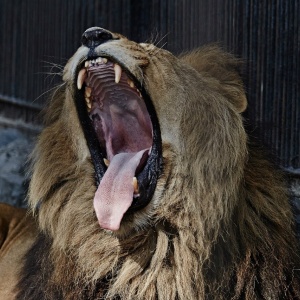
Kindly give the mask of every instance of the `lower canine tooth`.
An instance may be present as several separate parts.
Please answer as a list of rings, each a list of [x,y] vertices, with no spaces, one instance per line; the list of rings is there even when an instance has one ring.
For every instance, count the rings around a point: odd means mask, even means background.
[[[77,82],[77,88],[80,90],[81,89],[84,82],[86,78],[86,69],[84,68],[80,70],[78,75]]]
[[[86,69],[89,65],[89,61],[86,61],[85,64]]]
[[[119,66],[121,65],[115,64],[114,63],[115,78],[115,82],[118,83],[119,83],[121,77],[122,71],[121,67]]]
[[[107,166],[105,167],[108,167],[110,163],[111,162],[107,159],[105,157],[103,160],[105,165]]]
[[[135,177],[133,177],[133,183],[134,193],[137,194],[139,193],[138,184],[137,178]]]

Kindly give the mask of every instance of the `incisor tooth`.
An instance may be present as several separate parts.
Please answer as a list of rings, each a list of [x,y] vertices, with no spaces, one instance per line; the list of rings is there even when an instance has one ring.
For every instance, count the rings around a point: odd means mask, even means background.
[[[133,183],[134,193],[137,194],[139,193],[138,184],[137,178],[135,177],[133,177]]]
[[[81,89],[84,82],[86,78],[86,69],[84,68],[80,70],[78,75],[77,82],[77,88],[80,90]]]
[[[106,58],[102,58],[102,62],[106,64],[108,61],[108,59]]]
[[[103,160],[107,168],[109,166],[110,162],[108,159],[104,158]]]
[[[122,71],[121,67],[117,64],[114,64],[115,78],[115,82],[118,83],[119,83],[121,77]]]

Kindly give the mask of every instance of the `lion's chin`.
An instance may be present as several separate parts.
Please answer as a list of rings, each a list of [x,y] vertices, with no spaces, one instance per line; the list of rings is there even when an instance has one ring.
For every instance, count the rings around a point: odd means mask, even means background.
[[[124,221],[133,213],[147,206],[151,200],[155,190],[157,181],[162,169],[162,151],[160,130],[156,114],[152,103],[144,88],[128,71],[125,66],[121,67],[118,58],[109,58],[97,57],[83,62],[77,66],[77,79],[74,83],[76,107],[94,165],[97,189],[94,199],[94,207],[100,227],[109,231],[120,231],[121,222],[126,214]]]
[[[131,236],[131,237],[145,230],[153,225],[154,223],[151,216],[153,215],[153,208],[151,202],[150,202],[147,207],[144,208],[134,212],[126,213],[125,214],[118,229],[116,230],[104,229],[103,227],[104,232],[108,235],[114,236],[121,240],[123,240]]]

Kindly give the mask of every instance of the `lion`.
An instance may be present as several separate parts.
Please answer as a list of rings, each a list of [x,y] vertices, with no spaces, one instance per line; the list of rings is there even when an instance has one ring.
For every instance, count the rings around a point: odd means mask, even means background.
[[[248,105],[240,73],[241,60],[215,46],[208,46],[177,56],[150,43],[138,43],[99,27],[92,27],[84,32],[81,46],[65,66],[63,73],[63,84],[54,92],[45,117],[45,125],[32,156],[32,173],[28,196],[29,213],[6,206],[1,206],[0,299],[243,299],[300,299],[299,249],[294,231],[294,223],[283,174],[266,159],[261,147],[253,144],[246,132],[242,115]]]

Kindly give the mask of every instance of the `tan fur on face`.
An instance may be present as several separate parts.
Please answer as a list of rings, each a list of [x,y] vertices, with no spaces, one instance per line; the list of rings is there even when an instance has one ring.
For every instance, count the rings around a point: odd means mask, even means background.
[[[299,292],[298,279],[291,280],[296,258],[295,239],[292,230],[292,216],[281,177],[262,156],[259,151],[253,150],[247,139],[240,113],[245,110],[247,103],[241,80],[237,72],[239,62],[215,47],[195,51],[178,59],[168,52],[147,44],[136,44],[119,35],[120,39],[107,42],[94,49],[98,55],[112,57],[127,68],[142,84],[151,98],[157,114],[162,135],[164,168],[152,200],[147,207],[123,220],[120,231],[113,234],[99,228],[93,207],[93,198],[96,190],[93,165],[75,109],[73,84],[76,66],[86,58],[88,50],[82,46],[68,63],[64,73],[65,85],[55,97],[49,109],[47,126],[41,135],[34,154],[33,175],[28,199],[34,212],[40,206],[38,216],[40,228],[53,239],[51,252],[54,268],[51,280],[59,285],[79,285],[82,281],[94,288],[99,280],[109,278],[107,290],[98,292],[110,299],[118,295],[123,299],[228,299],[256,299],[260,297],[267,299],[290,299]],[[74,299],[74,295],[65,288],[64,299]]]

